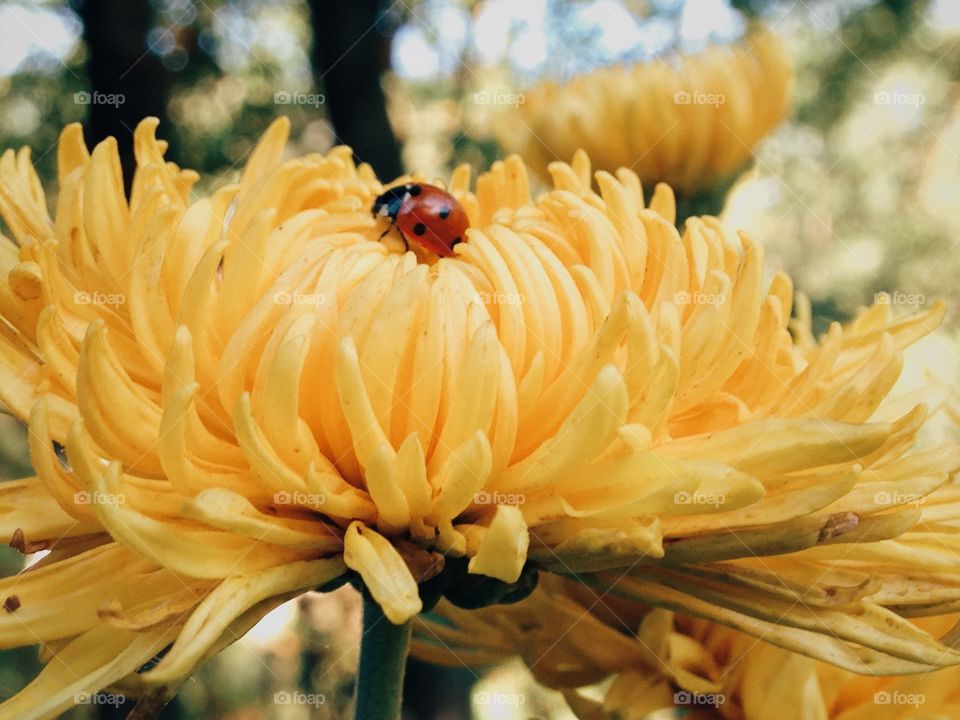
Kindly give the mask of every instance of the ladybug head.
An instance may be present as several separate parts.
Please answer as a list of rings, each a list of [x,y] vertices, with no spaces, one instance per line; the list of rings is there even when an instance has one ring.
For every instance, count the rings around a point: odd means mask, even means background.
[[[419,194],[421,189],[419,185],[409,183],[390,188],[376,198],[372,208],[372,212],[375,217],[388,217],[395,221],[402,206],[410,197],[414,197]]]

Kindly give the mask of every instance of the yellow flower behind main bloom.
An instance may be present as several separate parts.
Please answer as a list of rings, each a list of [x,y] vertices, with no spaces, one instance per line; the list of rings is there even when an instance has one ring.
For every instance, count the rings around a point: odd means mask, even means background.
[[[685,619],[678,623],[678,630],[690,640],[691,648],[699,648],[701,655],[718,673],[720,692],[726,701],[718,709],[717,716],[726,720],[765,720],[772,717],[794,720],[821,718],[825,720],[943,720],[960,717],[960,668],[953,667],[916,675],[876,677],[864,676],[771,646],[730,630],[707,623]],[[928,632],[939,634],[948,632],[958,619],[956,615],[922,619],[918,624]],[[689,692],[674,696],[680,700],[691,701],[696,697]]]
[[[747,633],[802,626],[808,652],[833,657],[850,643],[867,645],[862,656],[879,667],[960,663],[960,653],[910,629],[891,609],[897,597],[812,615],[794,609],[765,574],[725,568],[724,561],[898,536],[918,521],[909,503],[876,501],[875,487],[901,482],[922,495],[943,484],[960,465],[956,446],[907,454],[926,413],[921,405],[868,423],[900,371],[901,350],[941,322],[942,304],[901,321],[877,305],[846,332],[834,326],[821,344],[789,332],[793,290],[784,274],[762,282],[762,248],[747,235],[730,236],[714,218],[691,218],[679,235],[672,192],[660,185],[647,208],[637,175],[599,172],[594,193],[587,156],[551,166],[555,189],[534,200],[520,159],[498,163],[470,189],[469,169],[456,170],[449,189],[465,204],[472,226],[454,257],[426,263],[383,234],[370,209],[382,186],[367,166],[355,167],[348,148],[281,161],[289,124],[277,120],[254,150],[238,182],[191,201],[195,174],[166,162],[151,119],[136,131],[137,172],[127,201],[112,139],[87,152],[78,125],[65,129],[58,150],[60,196],[52,219],[27,151],[0,157],[0,211],[14,239],[0,238],[0,401],[28,423],[35,476],[0,485],[0,535],[24,552],[51,551],[27,572],[0,582],[0,646],[42,643],[53,662],[21,693],[0,707],[0,718],[49,717],[69,706],[75,695],[111,685],[176,684],[275,605],[304,590],[345,580],[360,581],[394,624],[406,621],[440,593],[468,606],[527,592],[533,569],[586,573],[642,566],[651,603],[714,609]],[[938,601],[956,600],[960,590],[945,586]],[[785,556],[782,575],[797,571]]]
[[[644,720],[665,709],[680,709],[681,716],[709,720],[807,720],[943,720],[960,716],[960,666],[900,676],[861,674],[799,654],[714,622],[626,601],[622,596],[594,593],[569,581],[553,581],[516,606],[490,607],[470,614],[445,606],[445,624],[422,624],[416,654],[460,668],[462,664],[489,665],[518,654],[541,683],[561,691],[576,716],[585,720]],[[958,620],[956,614],[917,619],[918,628],[935,635],[948,634]]]
[[[584,149],[598,168],[612,172],[623,166],[634,170],[645,184],[663,181],[685,196],[724,180],[748,161],[754,148],[787,114],[792,73],[789,58],[777,37],[763,29],[745,37],[739,46],[711,48],[700,55],[681,56],[679,67],[665,60],[630,66],[601,68],[562,84],[548,83],[523,92],[524,102],[503,117],[500,138],[508,149],[520,153],[529,164],[545,173],[550,162],[571,157],[577,149]]]

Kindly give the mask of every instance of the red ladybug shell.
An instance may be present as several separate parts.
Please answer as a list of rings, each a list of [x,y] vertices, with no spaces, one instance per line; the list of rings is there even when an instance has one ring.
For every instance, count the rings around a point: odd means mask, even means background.
[[[435,186],[421,183],[412,183],[392,188],[378,197],[373,205],[373,215],[378,216],[389,216],[407,243],[411,242],[441,257],[453,256],[453,247],[465,239],[465,233],[469,226],[469,220],[461,204],[449,193]]]

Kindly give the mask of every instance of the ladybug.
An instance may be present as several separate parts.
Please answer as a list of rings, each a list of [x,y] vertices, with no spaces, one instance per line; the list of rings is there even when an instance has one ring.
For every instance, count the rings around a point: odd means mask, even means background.
[[[391,188],[378,196],[374,202],[372,210],[374,217],[390,217],[391,227],[396,226],[408,250],[410,242],[441,257],[453,256],[453,247],[464,240],[465,231],[469,228],[469,220],[461,204],[449,193],[433,185],[418,183],[408,183]],[[389,227],[381,237],[389,232]]]

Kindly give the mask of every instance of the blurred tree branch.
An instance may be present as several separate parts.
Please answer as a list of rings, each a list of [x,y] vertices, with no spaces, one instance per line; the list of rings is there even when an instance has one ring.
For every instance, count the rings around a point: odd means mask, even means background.
[[[852,106],[852,99],[860,94],[864,85],[875,75],[871,65],[887,60],[908,42],[919,25],[929,4],[929,0],[881,0],[876,3],[856,10],[843,20],[836,33],[838,40],[832,43],[830,52],[824,55],[813,69],[820,83],[818,93],[797,107],[796,116],[799,121],[825,131],[841,120]]]
[[[309,0],[314,38],[312,61],[317,83],[323,85],[327,109],[339,142],[351,146],[358,161],[369,163],[382,179],[391,179],[403,173],[399,146],[388,120],[385,95],[381,83],[381,76],[389,61],[389,42],[384,34],[385,14],[380,0]]]
[[[812,69],[819,82],[818,92],[796,108],[796,118],[801,122],[823,131],[828,130],[845,116],[855,98],[873,73],[871,64],[884,61],[906,44],[918,27],[929,4],[929,0],[878,0],[853,11],[842,20],[828,51],[816,63]],[[749,19],[760,18],[767,8],[774,5],[774,0],[731,0],[731,6],[743,13]],[[818,2],[810,2],[809,11],[815,13]]]

